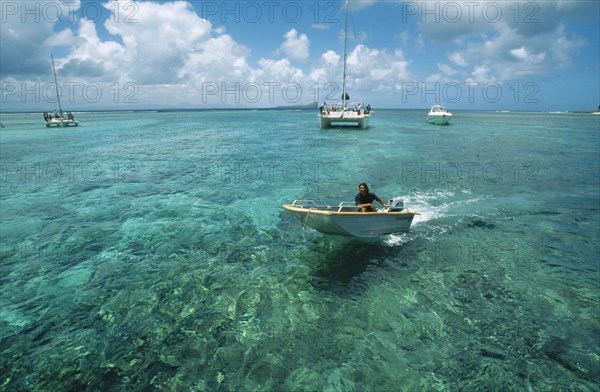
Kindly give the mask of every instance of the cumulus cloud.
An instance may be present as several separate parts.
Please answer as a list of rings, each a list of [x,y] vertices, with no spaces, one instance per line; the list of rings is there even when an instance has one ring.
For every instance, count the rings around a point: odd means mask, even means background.
[[[409,69],[410,62],[404,58],[403,52],[398,49],[393,51],[371,48],[361,44],[349,52],[347,60],[348,64],[348,74],[347,85],[352,97],[371,97],[375,91],[379,94],[392,93],[401,85],[414,79]],[[336,85],[341,92],[342,73],[343,75],[342,56],[330,50],[322,54],[319,62],[312,67],[310,74],[311,81],[322,87],[325,86]]]
[[[118,82],[134,81],[142,85],[159,85],[189,83],[193,85],[206,81],[215,82],[227,79],[244,80],[251,78],[252,70],[246,59],[251,51],[237,42],[221,28],[213,29],[210,21],[200,18],[189,2],[179,1],[165,3],[147,2],[136,3],[135,18],[124,18],[132,12],[127,9],[128,2],[112,2],[105,4],[106,9],[116,13],[105,21],[104,28],[115,38],[102,40],[98,34],[98,25],[85,19],[79,20],[79,27],[74,31],[66,29],[52,36],[47,43],[71,45],[72,49],[66,58],[56,60],[61,73],[99,80]]]
[[[135,17],[136,22],[132,23],[124,18],[110,18],[104,23],[108,32],[121,38],[127,54],[123,64],[135,73],[136,79],[143,83],[153,83],[159,76],[162,82],[171,82],[176,81],[178,70],[188,61],[188,54],[201,49],[202,45],[211,43],[211,24],[198,16],[190,4],[183,1],[167,3],[158,3],[148,2],[138,3],[138,8]],[[128,2],[112,2],[113,6],[122,7],[121,14],[125,15]]]
[[[121,69],[124,69],[127,62],[131,60],[131,56],[125,47],[114,41],[104,41],[100,39],[97,32],[95,23],[86,19],[82,19],[76,32],[70,36],[63,31],[56,36],[50,38],[49,40],[57,40],[61,37],[68,37],[68,40],[64,41],[63,44],[72,44],[73,48],[67,57],[62,59],[57,59],[57,67],[61,68],[61,73],[71,76],[78,76],[107,81],[111,80],[115,81],[114,74],[119,74]],[[93,72],[89,73],[91,69]]]
[[[490,76],[490,68],[485,65],[480,66],[476,66],[470,76],[466,81],[470,83],[483,84],[493,83],[497,81],[493,76]]]
[[[416,19],[418,28],[426,38],[436,44],[451,44],[457,48],[448,55],[448,60],[462,68],[472,64],[471,77],[489,80],[496,78],[503,80],[511,80],[539,74],[545,74],[568,66],[575,51],[585,44],[582,40],[566,33],[563,22],[568,16],[581,15],[586,12],[583,2],[591,6],[587,11],[598,10],[598,2],[567,1],[547,2],[536,1],[524,2],[511,2],[481,1],[479,2],[427,2],[415,4],[409,17]]]
[[[196,82],[232,80],[238,81],[251,79],[250,75],[252,71],[246,59],[249,53],[249,49],[238,43],[229,35],[221,35],[216,37],[212,37],[197,45],[192,52],[186,54],[184,63],[180,65],[177,73],[178,79],[185,80],[192,80]]]
[[[455,52],[448,54],[448,59],[455,64],[463,67],[468,65],[468,63],[462,53]]]
[[[257,72],[259,79],[274,83],[286,83],[291,82],[302,83],[304,80],[304,73],[300,68],[293,67],[289,59],[274,60],[270,59],[264,59],[264,58],[259,61],[260,68]]]
[[[308,33],[299,32],[299,27],[282,30],[283,40],[265,41],[256,47],[263,51],[257,55],[251,48],[242,44],[244,39],[227,32],[225,26],[215,26],[199,15],[194,3],[187,1],[136,1],[135,15],[131,15],[131,2],[110,1],[101,8],[110,17],[93,21],[71,13],[68,24],[47,19],[36,23],[22,23],[21,15],[4,15],[0,30],[2,80],[34,78],[47,80],[50,75],[49,53],[54,51],[58,74],[61,80],[112,83],[134,82],[138,86],[154,86],[138,95],[158,100],[175,96],[183,102],[195,102],[206,83],[231,88],[237,83],[254,83],[261,86],[294,82],[308,92],[316,85],[321,87],[334,84],[341,88],[343,56],[326,45],[335,45],[335,34],[328,34],[333,40],[328,43],[314,36],[323,35],[322,28],[336,29],[333,24],[314,24]],[[392,96],[408,82],[464,82],[491,83],[548,74],[570,66],[575,55],[587,42],[570,31],[567,16],[585,17],[597,11],[599,2],[567,1],[560,0],[553,2],[428,2],[397,2],[398,6],[438,7],[439,15],[402,15],[409,22],[389,40],[378,40],[374,47],[366,34],[359,34],[360,44],[351,48],[348,57],[348,86],[352,97]],[[417,81],[411,70],[411,56],[434,53],[447,54],[445,59],[433,56],[429,63],[438,66]],[[377,0],[351,0],[351,7],[355,11],[372,6]],[[80,8],[80,2],[71,2],[62,11],[63,17]],[[439,51],[440,43],[449,46]]]
[[[531,54],[523,45],[521,47],[510,50],[510,53],[517,59],[522,62],[532,64],[539,64],[544,61],[546,57],[546,53]]]
[[[285,40],[282,44],[280,48],[287,56],[293,59],[306,60],[309,58],[309,50],[310,42],[306,34],[301,34],[299,35],[296,29],[292,29],[285,34]]]
[[[458,78],[465,77],[465,71],[455,69],[447,64],[442,63],[438,63],[437,66],[439,72],[435,72],[425,78],[425,83],[457,83],[459,82]]]
[[[72,13],[78,10],[80,6],[80,1],[63,2],[59,1],[49,4],[39,3],[34,5],[16,1],[14,2],[2,2],[2,21],[0,25],[0,45],[2,52],[0,59],[0,68],[3,75],[10,75],[22,77],[34,77],[40,74],[47,74],[50,67],[50,49],[47,45],[46,39],[53,34],[53,26],[61,16],[67,19],[71,18]],[[41,8],[45,5],[46,13],[42,16]],[[24,12],[25,7],[33,12]]]
[[[437,66],[445,75],[450,75],[450,76],[454,75],[458,73],[458,71],[449,66],[449,65],[441,63],[438,63]]]
[[[401,50],[397,50],[392,53],[385,50],[375,49],[371,49],[363,45],[357,45],[355,49],[348,55],[348,64],[352,72],[354,80],[384,81],[399,80],[406,80],[408,76],[407,67],[409,63],[405,60]]]

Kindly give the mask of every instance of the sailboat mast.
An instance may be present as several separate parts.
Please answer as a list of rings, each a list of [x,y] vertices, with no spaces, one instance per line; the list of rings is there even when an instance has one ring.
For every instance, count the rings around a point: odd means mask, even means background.
[[[52,66],[54,79],[55,83],[57,99],[58,103],[59,112],[62,118],[62,115],[63,113],[60,101],[60,97],[57,80],[55,69],[54,60],[53,61],[53,56],[51,53]]]
[[[349,4],[347,0],[345,2],[345,21],[344,44],[344,54],[343,77],[343,92],[342,97],[343,109],[347,108],[346,107],[346,99],[347,93],[346,89],[347,71],[347,57],[348,35],[348,22]]]

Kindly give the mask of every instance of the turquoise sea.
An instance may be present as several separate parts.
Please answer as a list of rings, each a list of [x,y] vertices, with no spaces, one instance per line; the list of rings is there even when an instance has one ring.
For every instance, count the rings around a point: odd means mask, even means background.
[[[591,114],[455,111],[452,125],[443,127],[425,123],[426,110],[377,110],[368,130],[319,129],[314,111],[214,111],[81,113],[79,128],[45,129],[40,114],[1,114],[1,135],[0,391],[102,390],[109,391],[597,391],[600,387],[600,245],[600,116]],[[368,241],[324,235],[303,226],[280,206],[296,199],[313,199],[329,204],[352,200],[362,180],[383,199],[403,196],[409,209],[420,212],[410,232]]]

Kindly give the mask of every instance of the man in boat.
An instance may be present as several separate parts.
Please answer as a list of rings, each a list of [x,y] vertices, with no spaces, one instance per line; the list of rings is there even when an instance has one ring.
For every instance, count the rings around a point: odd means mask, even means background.
[[[355,197],[355,202],[356,206],[361,207],[361,212],[375,212],[376,210],[372,203],[376,200],[385,208],[387,208],[386,204],[375,194],[370,192],[367,184],[364,182],[359,185],[359,193]]]

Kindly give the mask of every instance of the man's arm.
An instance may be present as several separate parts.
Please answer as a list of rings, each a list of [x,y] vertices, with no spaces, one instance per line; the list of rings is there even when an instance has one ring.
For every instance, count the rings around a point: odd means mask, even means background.
[[[376,195],[376,200],[384,207],[382,208],[387,208],[387,205],[377,196]]]

